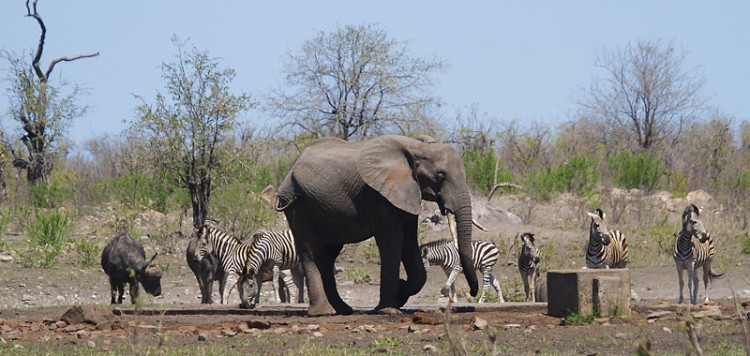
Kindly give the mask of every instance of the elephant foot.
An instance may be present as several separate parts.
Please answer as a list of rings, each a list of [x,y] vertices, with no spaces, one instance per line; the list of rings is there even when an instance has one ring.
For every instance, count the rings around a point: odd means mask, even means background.
[[[402,315],[403,313],[402,311],[397,308],[391,307],[387,307],[373,310],[374,315],[375,314],[384,315]]]
[[[335,307],[336,313],[340,315],[352,315],[354,312],[353,308],[350,306],[344,303],[343,305]]]
[[[332,307],[331,306],[326,304],[327,305],[321,306],[316,306],[310,305],[307,312],[307,315],[312,317],[325,316],[331,316],[336,314],[336,310]]]

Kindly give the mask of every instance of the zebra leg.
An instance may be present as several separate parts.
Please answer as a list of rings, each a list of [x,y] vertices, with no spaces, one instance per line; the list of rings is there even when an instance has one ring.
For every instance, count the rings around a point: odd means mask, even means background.
[[[530,301],[532,302],[536,302],[536,296],[535,289],[538,272],[538,270],[536,267],[532,270],[531,277],[531,286],[535,286],[531,288],[530,289],[531,298]],[[529,301],[529,298],[527,294],[527,301]]]
[[[220,304],[224,304],[224,296],[225,288],[227,283],[228,273],[225,273],[223,277],[219,280],[219,290],[220,300]]]
[[[695,264],[693,259],[688,265],[688,290],[690,294],[690,300],[691,304],[696,304],[697,299],[698,285],[699,287],[697,271],[695,268]]]
[[[238,283],[240,278],[239,277],[236,273],[227,273],[227,275],[225,287],[228,286],[228,288],[226,291],[226,296],[222,296],[222,304],[229,304],[230,297],[232,293],[232,290],[236,287],[240,288],[239,287]]]
[[[274,291],[275,301],[278,305],[281,301],[279,294],[279,279],[280,269],[278,265],[274,265],[272,269],[272,284]]]
[[[704,290],[705,294],[704,303],[709,302],[709,294],[708,296],[709,289],[711,266],[710,261],[705,261],[703,267],[703,272]],[[697,271],[696,274],[697,276]]]
[[[684,299],[683,296],[684,283],[683,274],[684,266],[682,262],[678,261],[676,261],[676,268],[678,277],[679,287],[679,293],[678,304],[682,304]]]
[[[501,287],[497,278],[496,279],[494,275],[490,270],[489,275],[491,279],[490,281],[494,289],[496,290],[498,302],[502,303],[506,302],[505,301],[501,288]]]
[[[519,273],[521,274],[521,278],[524,284],[524,289],[526,300],[527,301],[529,301],[530,295],[532,295],[529,281],[530,275],[522,271]],[[532,297],[532,302],[533,300],[533,295]]]
[[[445,285],[441,291],[442,294],[449,297],[452,302],[457,302],[457,297],[455,291],[455,282],[459,274],[461,273],[462,269],[460,266],[455,266],[450,272],[445,274],[449,275]]]

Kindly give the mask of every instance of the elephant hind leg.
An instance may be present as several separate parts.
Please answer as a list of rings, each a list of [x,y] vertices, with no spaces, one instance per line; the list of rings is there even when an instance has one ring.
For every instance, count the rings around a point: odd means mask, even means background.
[[[308,292],[310,296],[310,306],[308,310],[308,315],[313,316],[321,316],[337,314],[349,315],[353,313],[353,309],[341,299],[338,293],[334,273],[334,263],[344,245],[322,245],[315,249],[315,257],[314,261],[310,256],[302,256],[303,265],[308,287]],[[315,287],[322,286],[322,290]]]

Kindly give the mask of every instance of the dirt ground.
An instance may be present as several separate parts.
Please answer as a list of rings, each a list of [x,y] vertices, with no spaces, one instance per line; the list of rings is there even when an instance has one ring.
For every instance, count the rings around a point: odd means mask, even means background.
[[[166,243],[143,238],[147,251],[160,251],[159,262],[165,269],[161,297],[144,296],[142,303],[135,308],[129,302],[119,307],[110,307],[107,278],[98,266],[83,268],[62,264],[51,269],[23,268],[15,255],[12,261],[0,262],[0,353],[111,353],[222,354],[240,352],[255,354],[352,354],[397,353],[442,354],[465,351],[469,354],[550,354],[619,355],[634,354],[638,348],[649,348],[654,355],[683,354],[692,350],[688,332],[693,327],[705,354],[744,354],[745,336],[741,320],[750,308],[740,305],[750,299],[750,284],[747,279],[750,260],[747,255],[735,255],[723,278],[715,280],[710,291],[711,302],[694,306],[676,304],[678,284],[674,264],[635,263],[630,266],[632,297],[631,317],[600,318],[578,326],[547,314],[546,303],[471,303],[464,297],[450,309],[445,309],[447,301],[438,294],[446,276],[436,266],[428,269],[428,282],[421,292],[410,299],[402,316],[371,315],[367,312],[377,303],[379,265],[368,260],[373,250],[365,246],[348,246],[337,263],[340,294],[358,311],[353,315],[311,318],[304,315],[305,305],[277,305],[268,300],[273,295],[269,284],[264,285],[262,301],[256,310],[239,310],[236,292],[228,305],[201,305],[197,282],[185,263],[184,248],[188,240],[177,238]],[[551,267],[578,268],[583,259],[579,254],[588,233],[585,219],[575,220],[554,205],[529,208],[522,198],[502,197],[490,203],[475,204],[475,214],[489,232],[476,231],[474,238],[493,240],[501,250],[501,259],[493,271],[503,286],[506,299],[517,298],[522,289],[515,264],[513,237],[519,232],[534,231],[542,244],[555,241],[553,253],[567,265]],[[449,236],[445,226],[424,224],[424,241]],[[72,306],[82,306],[81,318],[62,317]],[[676,201],[672,213],[679,215],[683,201]],[[459,291],[466,290],[462,276],[459,280]],[[425,206],[425,215],[435,208]]]

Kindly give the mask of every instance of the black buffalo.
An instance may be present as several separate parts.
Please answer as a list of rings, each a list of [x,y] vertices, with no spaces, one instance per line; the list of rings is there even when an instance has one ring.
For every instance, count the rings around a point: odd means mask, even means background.
[[[102,267],[109,278],[111,293],[111,304],[122,304],[125,282],[129,283],[130,287],[131,302],[135,305],[139,289],[138,283],[142,284],[146,292],[157,297],[161,294],[161,285],[160,280],[163,273],[159,266],[151,265],[157,254],[153,256],[150,260],[146,260],[145,252],[142,245],[127,233],[114,237],[105,247],[102,253],[101,260]],[[117,303],[115,298],[116,294],[118,296]]]

